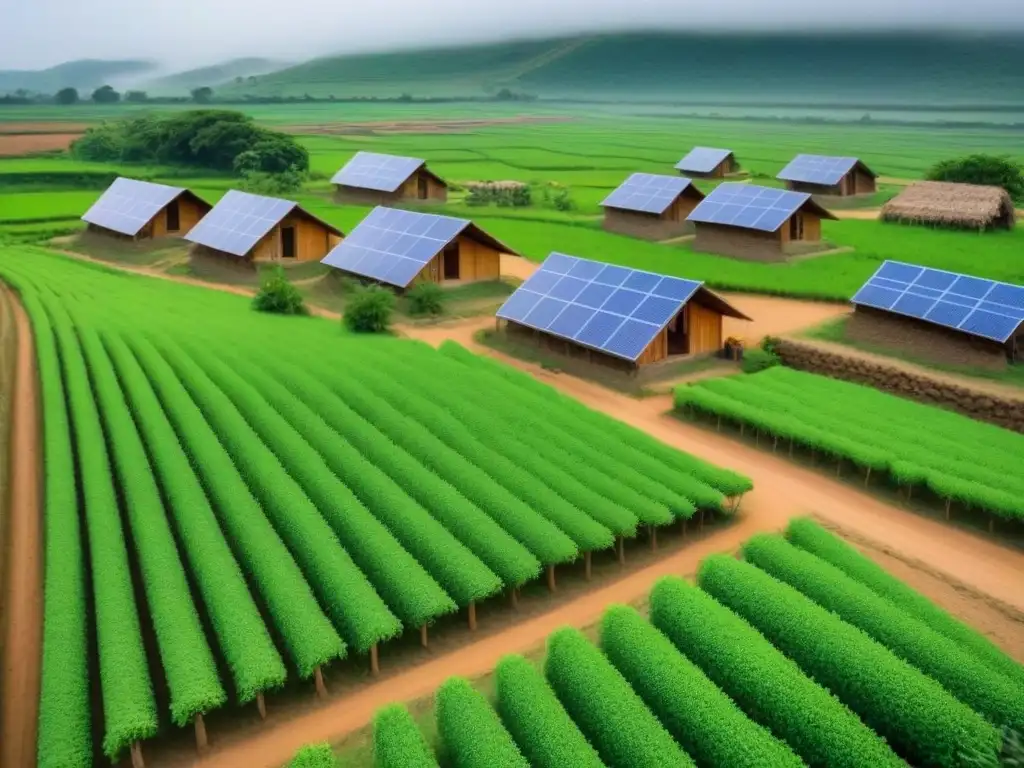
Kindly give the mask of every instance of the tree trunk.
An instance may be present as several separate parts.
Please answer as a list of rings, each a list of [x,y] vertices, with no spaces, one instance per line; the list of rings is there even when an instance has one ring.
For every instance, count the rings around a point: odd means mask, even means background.
[[[266,720],[266,707],[264,695],[262,692],[258,692],[256,698],[257,708],[260,716],[262,720]]]
[[[870,482],[871,474],[872,470],[871,467],[868,467],[866,473],[865,482],[865,486],[868,486]]]
[[[513,587],[510,593],[510,602],[513,609],[518,608],[519,598],[519,590],[517,587]]]
[[[621,565],[625,565],[626,560],[625,556],[624,543],[624,537],[619,535],[617,544],[618,554],[618,560]]]
[[[553,564],[547,566],[547,585],[550,592],[555,592],[556,588],[555,570],[555,566]]]
[[[475,601],[470,601],[468,605],[468,623],[470,631],[475,631],[477,627],[477,622]]]
[[[950,518],[951,503],[951,499],[947,498],[945,502],[945,519],[948,521]]]
[[[584,558],[585,580],[590,581],[592,577],[592,556],[590,551],[584,552]]]
[[[370,668],[371,674],[375,676],[378,675],[380,670],[379,665],[379,659],[378,646],[375,642],[370,649]]]
[[[657,551],[657,531],[654,525],[649,526],[650,545],[652,551]]]
[[[993,535],[995,531],[995,517],[990,514],[988,522],[988,532]]]
[[[145,768],[140,742],[137,741],[132,743],[130,749],[130,753],[132,768]]]
[[[314,670],[314,678],[316,693],[319,698],[326,698],[327,694],[327,691],[320,666],[317,666]]]
[[[194,720],[194,724],[197,752],[202,753],[208,748],[208,740],[203,715],[200,713],[195,715]]]
[[[699,531],[703,533],[704,525],[704,510],[700,508],[699,513]]]
[[[682,538],[685,540],[687,531],[687,518],[681,516],[680,521],[680,529]]]
[[[424,649],[428,647],[428,626],[424,623],[420,628],[420,637],[421,645]]]

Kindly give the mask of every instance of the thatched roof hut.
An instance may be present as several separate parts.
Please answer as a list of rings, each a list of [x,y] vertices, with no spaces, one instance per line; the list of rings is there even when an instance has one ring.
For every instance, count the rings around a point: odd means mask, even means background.
[[[948,182],[926,181],[912,184],[882,207],[881,218],[885,221],[969,229],[1013,228],[1015,222],[1015,212],[1013,202],[1008,193],[1000,187]]]

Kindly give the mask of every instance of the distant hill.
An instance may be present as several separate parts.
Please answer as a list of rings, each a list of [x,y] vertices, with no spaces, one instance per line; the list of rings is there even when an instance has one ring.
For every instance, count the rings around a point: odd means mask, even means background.
[[[156,69],[156,63],[137,60],[77,60],[68,62],[44,70],[0,70],[0,94],[13,93],[19,89],[27,90],[32,92],[53,93],[64,87],[73,87],[83,90],[92,89],[105,84],[118,86],[126,82],[130,82],[147,75]]]
[[[892,34],[720,35],[634,33],[601,35],[322,58],[258,77],[256,82],[228,86],[221,94],[265,96],[289,95],[394,97],[406,93],[415,96],[466,96],[492,94],[502,88],[548,97],[629,100],[792,103],[827,102],[847,105],[1022,103],[1024,99],[1024,35],[955,36]]]
[[[214,65],[180,72],[156,78],[140,86],[153,95],[180,95],[198,87],[207,86],[217,89],[221,84],[231,83],[240,77],[244,79],[254,76],[263,75],[291,66],[291,63],[263,58],[240,58]]]

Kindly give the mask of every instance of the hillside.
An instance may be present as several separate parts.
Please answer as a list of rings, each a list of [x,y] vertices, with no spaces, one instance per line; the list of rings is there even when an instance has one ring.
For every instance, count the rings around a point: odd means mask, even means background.
[[[0,70],[0,94],[9,93],[22,89],[32,92],[52,93],[64,87],[73,87],[81,89],[90,89],[106,84],[119,85],[123,82],[130,82],[147,75],[155,69],[156,65],[152,62],[136,60],[77,60],[63,63],[43,70]]]
[[[250,57],[231,60],[215,65],[178,72],[151,80],[142,86],[153,95],[180,95],[194,88],[203,86],[216,87],[233,81],[237,78],[248,78],[273,72],[291,66],[288,62],[256,57]]]
[[[555,39],[323,58],[279,71],[224,91],[237,94],[394,97],[406,92],[414,96],[466,96],[491,94],[504,87],[545,97],[680,101],[793,103],[822,102],[871,105],[900,104],[1018,104],[1024,101],[1024,45],[1020,35],[933,36],[913,35],[781,35],[769,36],[636,33]]]

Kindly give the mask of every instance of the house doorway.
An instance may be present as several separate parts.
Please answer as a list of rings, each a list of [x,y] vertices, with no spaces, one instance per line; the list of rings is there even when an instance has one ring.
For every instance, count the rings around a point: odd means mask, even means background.
[[[686,311],[684,309],[673,318],[667,327],[667,352],[668,356],[689,354],[689,340],[686,325]]]
[[[429,192],[428,179],[422,174],[417,177],[418,199],[423,200],[427,200],[429,196]]]
[[[178,201],[174,200],[167,205],[166,212],[167,232],[176,232],[180,231],[180,210]]]
[[[281,232],[282,254],[282,258],[296,258],[296,248],[295,227],[282,227]]]
[[[443,252],[443,280],[459,280],[461,272],[461,259],[459,245],[458,241],[453,241],[446,246]]]
[[[802,214],[796,213],[790,218],[789,227],[790,240],[794,241],[803,240],[804,236],[804,223]]]

